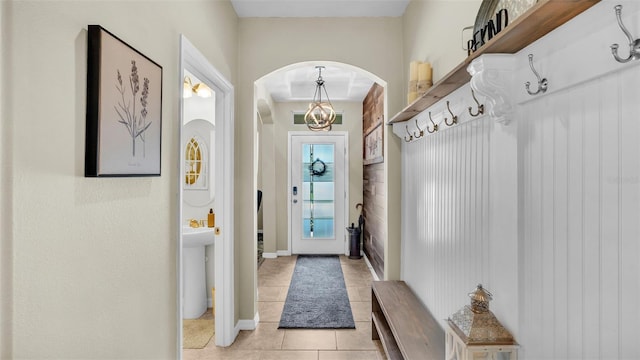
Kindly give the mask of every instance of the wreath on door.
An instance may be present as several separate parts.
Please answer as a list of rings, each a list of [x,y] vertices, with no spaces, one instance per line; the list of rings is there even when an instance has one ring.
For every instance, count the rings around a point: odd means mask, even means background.
[[[322,176],[326,171],[326,165],[323,161],[318,158],[309,166],[310,173],[314,176]]]

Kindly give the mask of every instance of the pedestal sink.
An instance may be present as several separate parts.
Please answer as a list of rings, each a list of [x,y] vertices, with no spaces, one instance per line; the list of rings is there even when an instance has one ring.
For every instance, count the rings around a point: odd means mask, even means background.
[[[182,230],[182,265],[183,269],[182,273],[183,279],[183,318],[188,319],[194,319],[200,317],[207,309],[207,295],[205,265],[205,246],[214,244],[215,241],[214,228],[203,227],[196,228],[185,226]]]

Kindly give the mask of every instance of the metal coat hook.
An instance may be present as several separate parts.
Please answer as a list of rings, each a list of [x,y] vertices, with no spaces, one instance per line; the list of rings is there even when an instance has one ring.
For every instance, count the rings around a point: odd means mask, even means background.
[[[431,116],[431,112],[429,112],[428,115],[429,115],[429,119],[433,126],[430,129],[427,125],[427,130],[429,133],[433,133],[437,131],[438,131],[438,124],[436,124],[433,120]]]
[[[631,34],[624,25],[621,18],[622,5],[616,5],[614,8],[616,13],[617,21],[621,29],[627,37],[629,41],[629,56],[625,59],[619,57],[618,52],[619,44],[614,44],[610,46],[613,55],[616,60],[621,63],[625,63],[631,60],[635,60],[640,59],[640,39],[636,39],[634,40]]]
[[[450,103],[448,100],[446,104],[448,110],[452,117],[452,120],[450,124],[449,121],[447,117],[444,118],[444,121],[447,126],[451,126],[457,123],[458,122],[458,118],[457,116],[453,114],[452,110],[450,108]]]
[[[406,131],[409,136],[407,139],[406,135],[404,138],[405,142],[409,142],[413,141],[413,135],[409,132],[408,127],[408,125],[404,126],[406,127]]]
[[[473,99],[477,105],[477,112],[474,114],[472,111],[472,106],[469,106],[468,109],[469,113],[472,117],[476,117],[484,113],[484,104],[480,104],[476,97],[473,89],[471,89],[471,91]]]
[[[416,134],[415,130],[413,133],[413,135],[414,139],[418,139],[424,136],[424,130],[419,127],[417,117],[415,120],[416,127],[419,132],[419,134]]]
[[[531,84],[528,80],[525,84],[526,89],[529,94],[531,95],[535,95],[541,92],[543,93],[547,91],[548,84],[548,80],[545,78],[541,78],[537,71],[535,69],[533,65],[533,54],[529,54],[528,57],[529,57],[529,61],[530,67],[533,72],[537,78],[538,80],[538,87],[537,91],[533,92],[529,89]]]

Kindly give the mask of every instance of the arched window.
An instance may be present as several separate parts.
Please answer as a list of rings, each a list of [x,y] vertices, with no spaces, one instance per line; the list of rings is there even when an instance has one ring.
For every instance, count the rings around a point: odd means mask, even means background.
[[[196,137],[192,137],[187,143],[185,151],[185,188],[194,189],[206,189],[207,185],[205,150],[203,147],[203,142],[198,140]]]

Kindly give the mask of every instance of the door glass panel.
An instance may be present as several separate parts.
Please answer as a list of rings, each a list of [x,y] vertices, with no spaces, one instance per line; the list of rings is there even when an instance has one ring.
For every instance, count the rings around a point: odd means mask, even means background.
[[[335,144],[303,144],[302,159],[302,171],[303,187],[302,185],[303,209],[302,220],[303,238],[310,239],[330,239],[335,237],[334,219],[335,215],[335,193],[334,172],[335,166],[334,162]]]

